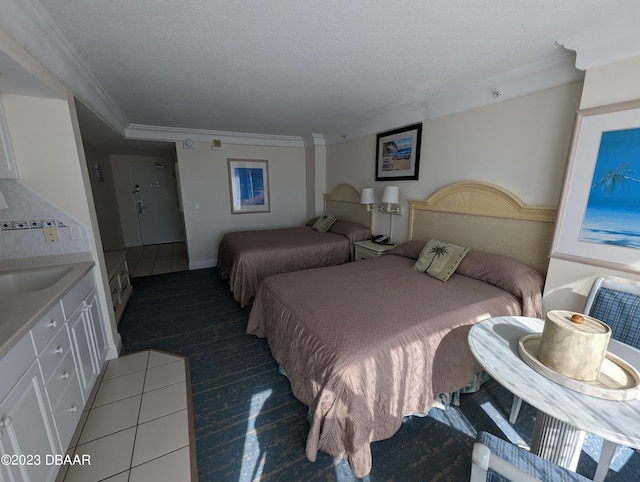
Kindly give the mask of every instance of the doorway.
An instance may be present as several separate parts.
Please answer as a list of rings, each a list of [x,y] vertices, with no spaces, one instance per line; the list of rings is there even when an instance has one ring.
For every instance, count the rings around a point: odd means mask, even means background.
[[[129,164],[133,190],[135,197],[135,204],[142,245],[148,245],[170,243],[183,241],[183,224],[178,202],[175,168],[173,164]]]

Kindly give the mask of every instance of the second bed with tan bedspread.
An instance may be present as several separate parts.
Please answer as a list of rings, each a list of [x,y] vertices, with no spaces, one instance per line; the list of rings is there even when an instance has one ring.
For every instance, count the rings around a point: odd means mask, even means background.
[[[225,235],[219,245],[217,265],[223,277],[229,279],[230,289],[235,299],[243,307],[249,304],[256,292],[257,287],[261,280],[270,275],[314,268],[337,265],[348,262],[352,259],[354,250],[353,242],[371,238],[371,232],[369,228],[360,224],[339,219],[325,233],[312,229],[312,221],[305,226],[277,229],[231,232]]]

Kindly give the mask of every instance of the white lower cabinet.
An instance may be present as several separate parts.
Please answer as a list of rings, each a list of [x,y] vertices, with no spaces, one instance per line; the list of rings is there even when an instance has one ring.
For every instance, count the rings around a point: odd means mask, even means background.
[[[93,280],[93,274],[89,273],[63,298],[62,303],[72,345],[72,350],[76,364],[83,398],[85,403],[106,356],[107,350],[99,302],[95,290],[95,284]]]
[[[87,316],[89,316],[91,325],[94,332],[95,339],[96,353],[98,367],[99,369],[104,362],[109,348],[107,342],[104,325],[102,321],[102,316],[100,310],[100,305],[97,294],[93,289],[85,300],[87,311]]]
[[[35,361],[0,404],[0,449],[5,458],[0,466],[5,481],[39,481],[48,482],[54,480],[57,472],[57,467],[46,464],[46,455],[59,453],[57,437],[52,420],[52,416],[46,396],[38,365]]]
[[[96,357],[95,339],[90,318],[84,305],[76,312],[72,316],[67,322],[71,339],[73,352],[76,363],[80,385],[85,402],[96,378],[99,370]]]
[[[64,453],[72,438],[80,418],[85,405],[79,383],[78,378],[74,376],[70,381],[58,404],[53,411],[53,416],[59,443],[62,448],[61,453]]]
[[[5,390],[0,390],[0,452],[5,457],[0,465],[0,482],[49,482],[54,481],[60,466],[47,462],[47,457],[64,454],[73,435],[90,392],[105,359],[107,349],[99,302],[95,290],[94,272],[89,272],[55,305],[7,355],[0,360],[0,380],[12,384]]]

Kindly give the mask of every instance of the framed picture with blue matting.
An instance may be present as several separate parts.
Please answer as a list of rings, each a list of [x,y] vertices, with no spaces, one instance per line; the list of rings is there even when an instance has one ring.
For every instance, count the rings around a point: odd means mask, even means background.
[[[264,160],[234,159],[228,159],[228,164],[231,210],[231,214],[252,213],[263,213],[270,212],[268,161]]]
[[[630,272],[640,272],[640,100],[581,110],[577,114],[558,216],[552,251],[552,256]]]

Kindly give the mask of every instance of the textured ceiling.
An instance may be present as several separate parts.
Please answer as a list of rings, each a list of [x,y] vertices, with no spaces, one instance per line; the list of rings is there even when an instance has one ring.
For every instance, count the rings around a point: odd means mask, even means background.
[[[428,107],[432,100],[504,77],[553,62],[575,63],[573,54],[556,43],[640,13],[638,0],[482,0],[392,0],[271,0],[267,1],[159,0],[31,0],[39,2],[128,123],[152,126],[296,136],[334,132],[397,109],[413,105]]]
[[[0,93],[6,92],[23,95],[36,96],[54,96],[55,94],[51,89],[31,75],[28,71],[17,62],[0,50]]]

